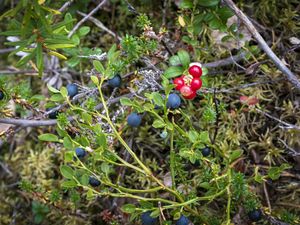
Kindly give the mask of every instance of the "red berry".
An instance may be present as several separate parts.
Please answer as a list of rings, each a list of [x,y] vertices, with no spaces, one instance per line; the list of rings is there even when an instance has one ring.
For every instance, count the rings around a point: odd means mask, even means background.
[[[175,88],[176,90],[180,90],[184,85],[185,83],[182,75],[181,77],[175,78],[173,82],[175,84]]]
[[[192,90],[196,91],[200,89],[202,86],[202,80],[198,78],[193,78],[190,84]]]
[[[201,67],[197,66],[198,65],[194,65],[190,67],[188,71],[190,75],[191,74],[194,78],[198,78],[202,75],[202,71]]]
[[[196,91],[194,91],[188,96],[182,96],[186,99],[191,100],[195,98],[196,96]]]
[[[185,97],[189,96],[194,92],[191,88],[190,86],[184,85],[180,90],[181,94]]]

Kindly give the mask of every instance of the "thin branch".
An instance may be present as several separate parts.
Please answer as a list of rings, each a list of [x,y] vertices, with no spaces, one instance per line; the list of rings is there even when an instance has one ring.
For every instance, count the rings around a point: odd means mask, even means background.
[[[213,62],[203,64],[203,67],[208,68],[212,68],[225,66],[230,65],[242,60],[242,58],[243,60],[246,54],[246,52],[243,52],[239,54],[234,56],[231,56],[227,58]]]
[[[45,120],[41,120],[23,119],[5,118],[0,118],[0,123],[10,124],[17,125],[24,127],[30,127],[49,126],[55,125],[57,124],[57,120],[55,119]],[[119,102],[121,98],[126,97],[130,98],[131,97],[134,95],[131,93],[121,96],[117,97],[110,100],[109,101],[108,103],[111,104],[117,103]],[[102,108],[103,106],[103,104],[98,104],[95,108],[95,110],[98,110]],[[69,122],[74,120],[74,117],[68,117]]]
[[[93,10],[77,23],[72,30],[68,35],[69,38],[75,33],[78,28],[94,14],[105,4],[107,0],[104,0],[98,4]]]
[[[10,124],[23,126],[24,127],[32,127],[45,126],[49,126],[56,125],[57,124],[57,120],[39,120],[23,119],[5,118],[0,118],[0,123]]]
[[[17,75],[21,74],[35,76],[39,74],[36,71],[32,70],[24,70],[22,71],[18,70],[12,71],[14,70],[0,70],[0,74],[9,75]],[[47,73],[45,70],[44,73]]]
[[[95,18],[91,16],[89,16],[88,19],[89,20],[92,22],[98,27],[114,37],[115,37],[120,41],[123,39],[114,32],[107,28],[102,22]],[[84,16],[84,18],[88,16],[88,15],[82,12],[78,11],[76,12],[82,16]]]
[[[6,49],[0,49],[0,54],[3,54],[11,52],[15,50],[15,48],[8,48]]]
[[[60,12],[64,12],[73,2],[75,0],[70,0],[65,3],[64,4],[58,11]]]
[[[265,112],[257,108],[255,110],[260,113],[280,123],[284,125],[285,126],[280,126],[280,128],[287,129],[291,129],[300,130],[300,127],[296,125],[291,124],[283,121]]]
[[[289,146],[288,145],[287,143],[282,140],[283,139],[278,138],[279,141],[290,151],[292,156],[300,156],[300,152],[298,152],[294,149]]]
[[[284,65],[284,64],[275,54],[272,50],[267,44],[263,38],[256,29],[252,23],[244,13],[236,6],[232,0],[224,0],[225,3],[231,8],[238,18],[242,21],[254,38],[255,38],[262,49],[274,63],[276,66],[286,77],[299,91],[300,89],[300,83],[296,76],[292,73],[288,67]]]

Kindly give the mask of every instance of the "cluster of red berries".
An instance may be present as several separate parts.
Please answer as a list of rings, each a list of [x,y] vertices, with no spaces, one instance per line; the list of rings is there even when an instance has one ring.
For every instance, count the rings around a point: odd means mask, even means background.
[[[175,89],[180,91],[180,92],[185,99],[193,99],[196,95],[197,90],[199,90],[202,86],[202,81],[200,78],[202,74],[201,64],[199,63],[191,63],[188,70],[189,74],[190,75],[183,75],[180,77],[174,79]]]

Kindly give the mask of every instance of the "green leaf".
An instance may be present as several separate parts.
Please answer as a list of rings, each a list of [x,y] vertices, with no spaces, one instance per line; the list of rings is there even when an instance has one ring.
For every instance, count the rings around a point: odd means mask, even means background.
[[[243,154],[243,150],[236,150],[231,153],[229,158],[230,162],[232,162],[237,159]]]
[[[60,91],[61,95],[65,98],[68,96],[68,92],[66,87],[61,87]]]
[[[202,69],[202,76],[204,76],[208,74],[208,69],[204,67]]]
[[[179,50],[177,54],[180,60],[180,61],[184,68],[188,68],[188,67],[190,63],[190,57],[188,53],[189,52],[187,52],[184,50]]]
[[[178,55],[173,55],[175,56],[171,56],[169,59],[169,62],[171,66],[181,66],[181,62],[180,59]]]
[[[73,22],[77,21],[76,20],[72,18],[72,17],[71,13],[67,12],[69,13],[66,13],[64,18],[64,22],[65,22],[67,23],[63,25],[66,25],[67,29],[70,30],[73,28]]]
[[[155,128],[162,128],[166,126],[166,124],[164,123],[165,122],[159,119],[157,119],[153,122],[152,126]]]
[[[181,213],[180,212],[176,212],[173,216],[173,220],[175,220],[175,221],[180,219],[181,215]]]
[[[227,20],[234,15],[234,14],[230,8],[226,7],[222,7],[218,9],[217,8],[216,12],[223,22],[224,23],[226,24]]]
[[[61,187],[66,188],[72,188],[77,187],[77,183],[73,180],[70,180],[62,182]]]
[[[143,105],[144,110],[147,111],[151,112],[154,108],[153,104],[149,103],[147,103]]]
[[[193,7],[193,1],[191,0],[182,0],[179,6],[180,8],[185,9],[192,9]]]
[[[39,134],[38,139],[42,141],[54,142],[58,142],[59,140],[57,136],[53,134],[49,133],[47,133],[45,134],[40,135]]]
[[[112,44],[112,46],[109,51],[108,50],[107,57],[108,61],[112,61],[112,60],[114,57],[114,52],[115,54],[117,47],[115,43],[113,46]]]
[[[76,56],[73,57],[67,61],[68,66],[73,67],[77,66],[80,62],[80,58],[79,58]]]
[[[74,155],[73,152],[69,151],[67,151],[66,153],[65,151],[64,158],[64,162],[66,163],[74,161],[73,160]]]
[[[123,205],[121,208],[121,210],[125,213],[130,213],[128,214],[134,213],[136,208],[135,205],[131,204],[125,204],[127,205]]]
[[[93,133],[94,131],[97,135],[102,133],[102,128],[100,124],[99,123],[95,125],[92,127]]]
[[[208,190],[212,187],[211,186],[209,182],[202,182],[204,183],[200,183],[199,186],[199,187],[204,188]]]
[[[67,29],[71,29],[70,28],[69,26],[68,28],[69,23],[70,25],[71,23],[76,21],[76,19],[72,19],[72,16],[71,18],[66,20],[66,18],[64,21],[53,24],[51,27],[54,31],[62,27],[65,27],[66,25]],[[65,18],[69,16],[70,15],[72,14],[68,13],[65,15]],[[71,28],[72,29],[72,26]]]
[[[164,105],[164,101],[162,96],[157,92],[153,92],[152,95],[153,100],[155,105],[163,107]]]
[[[106,137],[104,133],[99,133],[96,137],[96,143],[104,149],[107,147],[107,142]]]
[[[47,83],[47,86],[50,92],[55,93],[60,93],[60,91],[54,88]]]
[[[68,179],[73,179],[74,173],[73,169],[70,167],[66,165],[61,165],[60,167],[60,171],[63,176],[64,177]]]
[[[120,103],[124,106],[132,106],[133,103],[132,102],[129,98],[124,97],[120,99]]]
[[[87,174],[83,174],[80,179],[80,183],[85,186],[87,186],[89,182],[89,176]]]
[[[84,36],[88,34],[90,31],[90,27],[86,26],[84,26],[79,29],[79,34],[80,36]]]
[[[191,142],[194,143],[198,140],[199,136],[198,132],[191,130],[193,131],[190,131],[188,132],[188,136]]]
[[[93,64],[95,68],[99,73],[103,74],[105,70],[102,64],[101,63],[101,62],[95,60],[94,59]]]
[[[0,32],[0,35],[9,36],[16,36],[21,35],[21,31],[19,30],[8,30],[10,31]]]
[[[209,133],[206,131],[202,131],[204,132],[200,132],[199,135],[199,140],[203,143],[207,144],[210,143]]]
[[[67,60],[67,57],[55,51],[53,51],[49,50],[48,53],[50,55],[52,55],[58,57],[58,58],[63,60]]]
[[[172,78],[182,75],[184,71],[184,68],[183,67],[173,66],[171,67],[170,67],[165,71],[164,76],[165,77],[169,79]]]
[[[45,38],[44,42],[46,45],[57,44],[74,44],[72,40],[68,39],[66,36],[59,34],[54,34],[50,36],[46,38]]]
[[[88,201],[92,200],[94,198],[94,194],[92,189],[89,189],[87,193],[87,196],[86,197]]]
[[[206,7],[216,6],[218,4],[220,0],[198,0],[198,4],[201,6]]]
[[[30,99],[31,102],[37,102],[40,101],[38,102],[43,101],[45,100],[45,96],[43,95],[35,94],[37,95],[33,95]]]
[[[209,27],[213,29],[220,29],[221,25],[222,27],[222,22],[216,17],[214,18],[210,21],[209,22]]]
[[[105,173],[105,174],[109,174],[110,168],[110,166],[106,163],[105,162],[101,164],[101,171]]]
[[[71,150],[73,149],[73,144],[72,140],[68,137],[66,137],[68,136],[64,137],[63,142],[63,144],[66,149]]]
[[[159,216],[160,214],[160,210],[159,209],[155,209],[152,213],[151,211],[150,217],[155,218]]]
[[[99,80],[98,77],[94,76],[91,76],[91,79],[94,84],[97,85],[99,84]]]
[[[141,208],[146,209],[154,208],[153,207],[153,203],[146,201],[141,200],[140,202],[139,200],[139,203],[141,207]]]
[[[67,48],[72,48],[77,46],[73,44],[49,44],[51,45],[47,45],[46,47],[53,50]]]
[[[288,164],[283,164],[279,167],[271,167],[268,171],[268,176],[273,180],[275,180],[279,179],[280,176],[283,171],[292,167]]]
[[[65,100],[65,99],[60,93],[58,94],[53,94],[50,98],[51,101],[56,102],[60,102]]]
[[[85,123],[91,124],[92,122],[92,117],[89,113],[85,112],[82,112],[81,116]]]

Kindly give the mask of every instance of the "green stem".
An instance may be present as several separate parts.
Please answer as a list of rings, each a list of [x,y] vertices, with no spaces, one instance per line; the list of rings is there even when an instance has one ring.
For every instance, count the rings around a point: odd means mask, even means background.
[[[170,167],[172,182],[172,189],[174,190],[176,186],[175,177],[175,156],[174,145],[173,147],[174,143],[174,130],[171,131],[170,142]]]
[[[143,190],[131,189],[119,186],[117,186],[119,190],[120,189],[122,191],[132,193],[147,193],[156,192],[163,189],[161,188],[163,187],[157,187],[145,190]]]
[[[231,168],[229,167],[228,171],[227,175],[228,173],[228,180],[227,193],[228,197],[227,206],[227,223],[225,224],[230,225],[231,223],[231,219],[230,215],[231,209],[231,193],[230,189],[231,183]]]

